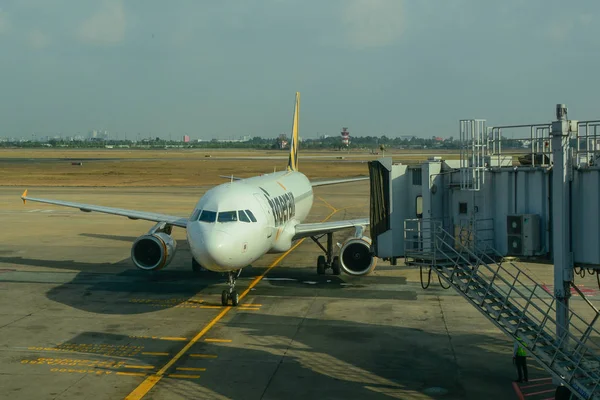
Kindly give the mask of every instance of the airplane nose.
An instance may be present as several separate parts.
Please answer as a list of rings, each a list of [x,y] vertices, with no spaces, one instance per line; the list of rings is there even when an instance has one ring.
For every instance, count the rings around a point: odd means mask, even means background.
[[[233,246],[231,237],[228,233],[221,231],[215,231],[205,238],[205,242],[204,246],[207,254],[215,263],[221,266],[227,265],[231,262],[233,254]]]

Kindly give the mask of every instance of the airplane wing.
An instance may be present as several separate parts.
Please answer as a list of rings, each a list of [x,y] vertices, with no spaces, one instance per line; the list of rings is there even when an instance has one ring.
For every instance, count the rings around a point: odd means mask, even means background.
[[[336,221],[317,223],[306,223],[295,225],[296,232],[292,240],[296,240],[305,237],[316,236],[314,235],[324,234],[350,228],[363,227],[370,224],[369,218],[364,218],[360,219],[357,219],[341,221]]]
[[[179,227],[186,228],[188,219],[180,217],[148,212],[123,209],[72,202],[45,199],[29,197],[27,195],[27,189],[21,196],[24,204],[28,201],[38,202],[62,206],[74,208],[78,208],[84,212],[97,212],[128,217],[130,219],[135,220],[139,219],[157,222],[165,222],[171,225]]]
[[[245,178],[242,178],[233,176],[219,175],[220,179],[221,178],[231,179],[235,181],[237,180],[241,180]]]
[[[311,182],[312,187],[320,186],[338,184],[352,182],[358,181],[367,180],[370,178],[368,176],[366,177],[344,178],[340,179],[328,180],[316,182]]]

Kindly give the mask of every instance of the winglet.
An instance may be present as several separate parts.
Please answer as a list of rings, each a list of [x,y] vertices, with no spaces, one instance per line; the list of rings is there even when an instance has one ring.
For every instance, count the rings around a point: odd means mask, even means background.
[[[26,198],[28,190],[26,189],[23,193],[21,197],[21,200],[22,198],[24,204],[26,204]]]

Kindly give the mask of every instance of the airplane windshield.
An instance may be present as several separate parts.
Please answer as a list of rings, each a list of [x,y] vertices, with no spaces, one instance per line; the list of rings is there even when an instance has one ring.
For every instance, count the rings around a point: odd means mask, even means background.
[[[246,213],[252,222],[257,222],[256,218],[255,217],[251,211],[249,210],[245,210]]]
[[[213,223],[215,222],[217,213],[213,211],[203,210],[201,215],[200,216],[199,221],[204,222]]]
[[[227,211],[223,212],[219,212],[218,217],[218,222],[232,222],[237,221],[237,212],[235,211]]]
[[[200,209],[195,209],[193,213],[191,217],[190,216],[190,221],[194,221],[198,220],[198,218],[202,210]]]
[[[243,210],[238,210],[239,220],[243,222],[249,223],[251,222],[250,220],[246,214]]]

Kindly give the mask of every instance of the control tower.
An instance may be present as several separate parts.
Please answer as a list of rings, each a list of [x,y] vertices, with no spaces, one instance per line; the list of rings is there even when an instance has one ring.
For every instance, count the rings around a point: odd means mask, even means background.
[[[344,127],[343,129],[342,127],[341,137],[341,141],[343,146],[348,147],[350,140],[350,134],[348,130],[348,128]]]

